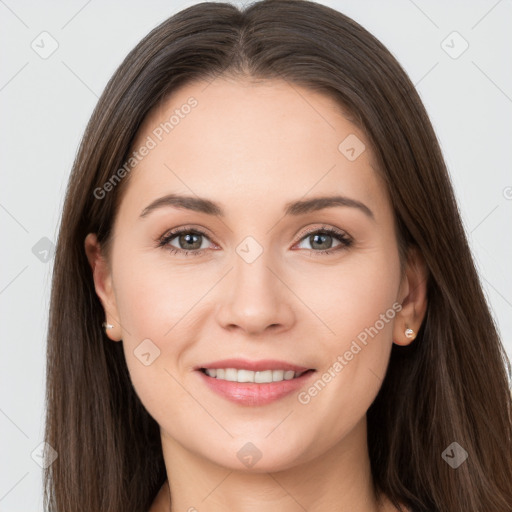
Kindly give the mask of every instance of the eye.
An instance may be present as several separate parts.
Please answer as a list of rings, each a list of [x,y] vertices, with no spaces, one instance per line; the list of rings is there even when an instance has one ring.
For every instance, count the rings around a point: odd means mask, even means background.
[[[198,255],[203,254],[209,244],[204,244],[205,240],[209,240],[206,234],[199,230],[185,227],[183,228],[178,228],[169,232],[160,239],[158,243],[158,247],[164,247],[172,253],[188,255]]]
[[[330,254],[349,247],[352,245],[352,239],[345,233],[329,226],[323,226],[320,228],[315,228],[306,232],[305,236],[303,235],[301,239],[309,243],[312,248],[309,249],[311,253],[322,254]],[[333,248],[333,240],[337,240],[339,244]]]

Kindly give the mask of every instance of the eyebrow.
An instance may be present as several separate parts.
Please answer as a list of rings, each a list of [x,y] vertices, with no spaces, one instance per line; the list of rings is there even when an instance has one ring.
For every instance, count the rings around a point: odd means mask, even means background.
[[[293,201],[285,204],[284,211],[284,215],[289,215],[296,216],[332,207],[348,207],[357,208],[373,220],[375,219],[373,212],[363,203],[357,200],[342,196],[330,196],[320,197],[304,200]],[[140,215],[140,219],[147,216],[154,210],[164,207],[172,207],[190,210],[216,216],[225,217],[225,213],[222,207],[218,204],[208,199],[191,196],[187,196],[175,194],[169,194],[155,200],[146,207]]]

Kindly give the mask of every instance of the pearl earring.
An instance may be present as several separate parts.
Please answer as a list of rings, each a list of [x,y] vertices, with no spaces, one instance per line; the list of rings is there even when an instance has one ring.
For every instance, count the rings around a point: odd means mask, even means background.
[[[407,328],[404,333],[407,338],[412,339],[415,337],[415,333],[413,329]]]
[[[114,326],[113,325],[106,322],[102,322],[104,323],[102,324],[105,329],[105,330],[112,329]]]

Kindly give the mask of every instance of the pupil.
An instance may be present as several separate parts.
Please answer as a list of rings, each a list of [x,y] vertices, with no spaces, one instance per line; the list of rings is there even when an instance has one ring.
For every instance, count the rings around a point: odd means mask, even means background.
[[[311,237],[314,241],[310,243],[314,249],[314,244],[318,243],[317,242],[316,239],[320,238],[324,238],[324,243],[323,241],[324,246],[322,246],[322,242],[320,242],[320,247],[316,247],[323,250],[331,248],[332,243],[332,236],[325,234],[316,234]],[[325,246],[326,242],[325,243],[325,238],[330,239],[331,243],[327,244],[327,246]]]
[[[198,240],[199,236],[191,233],[187,233],[189,234],[181,235],[180,240],[180,246],[182,241],[185,244],[190,244],[195,245],[193,240],[194,236]],[[196,246],[192,247],[192,248],[196,249],[200,248],[201,243],[200,242],[197,246],[197,240],[195,242]],[[189,249],[191,248],[186,248]]]

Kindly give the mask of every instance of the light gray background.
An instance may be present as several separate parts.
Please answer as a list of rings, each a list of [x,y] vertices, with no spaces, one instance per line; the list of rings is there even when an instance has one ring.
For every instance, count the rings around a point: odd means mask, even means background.
[[[103,88],[124,57],[147,32],[175,12],[199,2],[163,1],[30,1],[0,0],[0,35],[3,51],[0,72],[0,100],[2,125],[0,158],[2,175],[0,199],[2,258],[0,281],[0,304],[2,308],[0,374],[0,512],[42,510],[41,469],[30,456],[42,441],[43,429],[45,370],[45,340],[49,302],[51,259],[44,263],[31,249],[44,237],[55,243],[66,183],[82,133]],[[512,253],[512,138],[512,31],[512,6],[510,0],[437,1],[415,0],[373,1],[335,0],[322,2],[352,17],[380,39],[400,61],[417,87],[437,132],[454,183],[462,215],[484,287],[510,358],[512,354],[512,273],[510,265]],[[50,40],[41,43],[40,33],[46,30],[58,43],[58,49],[45,60],[31,48],[32,41],[49,50]],[[456,59],[447,53],[458,54],[465,43],[451,32],[457,31],[470,47]]]

